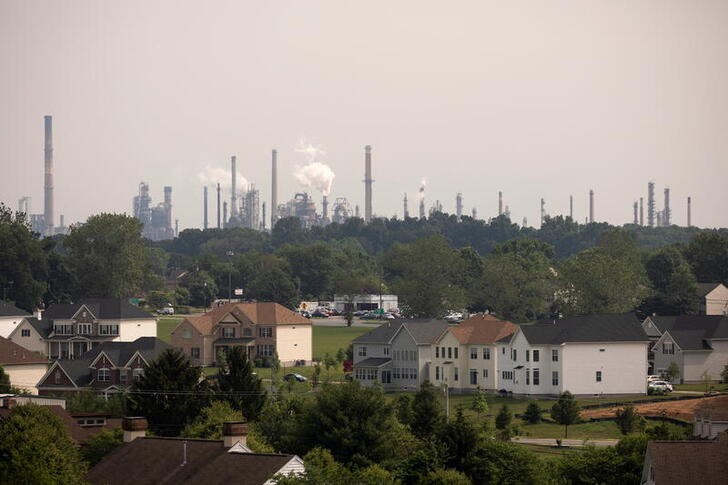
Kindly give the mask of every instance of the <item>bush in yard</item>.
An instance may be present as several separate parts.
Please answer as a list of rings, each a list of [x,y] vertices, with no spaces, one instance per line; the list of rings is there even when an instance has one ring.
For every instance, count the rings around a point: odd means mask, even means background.
[[[523,416],[523,420],[530,424],[538,424],[541,420],[541,409],[535,401],[530,401]]]

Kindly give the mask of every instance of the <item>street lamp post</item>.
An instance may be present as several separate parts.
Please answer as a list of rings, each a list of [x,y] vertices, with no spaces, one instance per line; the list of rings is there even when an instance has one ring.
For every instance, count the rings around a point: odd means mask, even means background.
[[[230,304],[231,300],[231,278],[232,264],[231,262],[229,267],[228,282],[228,301]],[[234,252],[230,250],[229,250],[227,251],[226,252],[226,256],[230,257],[234,256]]]

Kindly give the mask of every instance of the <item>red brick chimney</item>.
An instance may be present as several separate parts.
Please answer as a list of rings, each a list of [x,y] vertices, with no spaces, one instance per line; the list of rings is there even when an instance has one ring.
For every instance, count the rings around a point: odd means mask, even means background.
[[[137,438],[145,436],[148,428],[148,423],[145,417],[124,417],[122,421],[123,437],[123,442],[130,442]]]
[[[223,422],[223,440],[225,448],[230,448],[239,442],[243,445],[247,445],[248,424],[243,421],[236,421],[232,422]]]

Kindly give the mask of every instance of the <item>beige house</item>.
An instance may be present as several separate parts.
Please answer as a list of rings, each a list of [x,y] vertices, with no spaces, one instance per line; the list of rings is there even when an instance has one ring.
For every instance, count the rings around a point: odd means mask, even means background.
[[[728,288],[724,285],[720,283],[698,283],[697,288],[697,293],[701,300],[701,314],[708,315],[728,315]]]
[[[32,352],[5,338],[0,337],[0,364],[10,379],[10,385],[29,392],[32,394],[38,394],[36,383],[44,376],[48,369],[49,363],[46,357],[36,352]]]
[[[283,365],[293,365],[298,362],[310,363],[312,359],[312,323],[307,319],[275,302],[255,302],[253,303],[227,303],[200,316],[185,318],[171,333],[171,344],[186,353],[196,364],[208,366],[216,363],[218,352],[225,352],[233,347],[240,346],[245,347],[250,360],[272,358],[277,355]]]
[[[31,315],[25,311],[18,308],[11,304],[0,300],[0,337],[8,338],[9,336],[21,322],[25,317],[29,317]]]
[[[7,338],[20,345],[26,349],[46,355],[48,351],[48,345],[46,338],[49,332],[49,327],[47,322],[38,319],[34,317],[26,317],[21,320]]]

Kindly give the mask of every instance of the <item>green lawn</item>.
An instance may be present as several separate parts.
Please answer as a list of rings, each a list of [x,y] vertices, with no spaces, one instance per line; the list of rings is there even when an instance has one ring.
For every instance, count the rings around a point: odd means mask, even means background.
[[[183,319],[183,317],[160,317],[157,328],[157,334],[158,338],[170,344],[170,336],[171,332]]]
[[[706,385],[703,383],[699,383],[695,384],[674,384],[674,391],[689,391],[706,392]],[[724,392],[728,392],[728,384],[724,383],[719,383],[711,382],[708,386],[710,390],[715,391]]]
[[[313,326],[313,359],[322,359],[327,353],[331,356],[334,357],[340,348],[347,349],[352,340],[372,330],[370,327],[337,327]]]
[[[540,458],[547,459],[559,459],[568,454],[579,453],[583,448],[553,447],[555,446],[540,445],[528,444],[513,442],[518,446],[525,448],[534,453]]]

